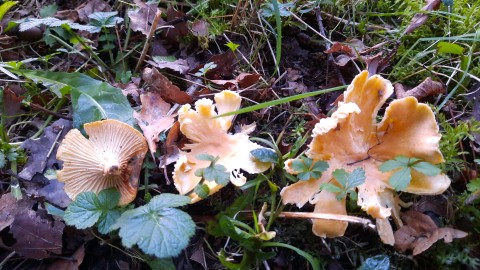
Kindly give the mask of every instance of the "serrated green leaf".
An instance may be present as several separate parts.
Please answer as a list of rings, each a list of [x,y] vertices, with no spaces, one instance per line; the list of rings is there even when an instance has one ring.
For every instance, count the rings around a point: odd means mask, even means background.
[[[190,239],[193,235],[195,231],[195,225],[189,215],[182,211],[177,209],[167,207],[169,198],[174,198],[174,201],[183,203],[186,201],[185,196],[173,197],[166,194],[162,194],[154,197],[148,204],[132,210],[125,211],[112,227],[112,229],[120,229],[119,234],[122,239],[122,243],[125,247],[130,248],[136,244],[144,253],[162,258],[176,257],[187,245]]]
[[[255,149],[250,152],[253,157],[259,161],[262,162],[278,163],[279,159],[279,158],[275,151],[272,150],[267,148],[259,148]]]
[[[311,170],[315,172],[319,172],[322,173],[326,171],[329,167],[328,163],[324,161],[319,161],[318,159],[313,165]]]
[[[91,19],[90,24],[91,25],[99,28],[99,32],[100,31],[102,27],[107,27],[105,28],[113,27],[117,24],[123,22],[122,18],[115,16],[119,13],[115,11],[111,12],[97,12],[93,13],[88,16]]]
[[[408,167],[401,169],[393,174],[392,175],[389,180],[390,185],[396,190],[399,191],[405,191],[411,180],[411,169]]]
[[[342,187],[345,188],[347,185],[347,177],[348,173],[343,169],[337,169],[332,173],[333,175],[333,176]]]
[[[291,166],[294,171],[299,173],[307,171],[310,168],[306,167],[306,166],[302,159],[295,159],[294,161],[293,159]]]
[[[441,169],[430,163],[422,161],[414,164],[411,167],[417,171],[428,176],[434,176],[439,174],[440,172],[441,174]]]
[[[47,202],[45,202],[45,209],[46,209],[48,214],[58,216],[63,218],[65,211],[52,205]]]
[[[72,203],[66,208],[64,215],[64,219],[67,225],[72,225],[79,229],[84,229],[97,224],[99,231],[104,234],[109,232],[111,226],[121,214],[121,210],[117,209],[113,209],[117,206],[120,198],[120,193],[114,188],[103,190],[97,195],[93,192],[86,192],[80,193]]]
[[[42,82],[59,96],[71,93],[72,106],[73,110],[73,122],[75,128],[80,128],[86,123],[97,121],[103,119],[115,119],[131,125],[135,123],[133,116],[133,111],[128,100],[122,93],[121,89],[113,87],[106,83],[94,79],[82,73],[73,73],[25,70],[12,71],[23,75],[37,82]]]
[[[302,181],[306,181],[310,180],[311,176],[311,172],[301,172],[303,173],[299,173],[297,176],[298,179]]]
[[[333,184],[329,183],[323,183],[320,185],[320,189],[323,190],[325,190],[334,193],[339,193],[343,192],[343,189]]]
[[[402,168],[408,167],[408,161],[405,163],[401,161],[395,159],[393,160],[389,160],[385,162],[380,165],[379,170],[382,172],[386,172],[397,169]]]
[[[354,188],[364,183],[366,178],[364,169],[359,167],[355,169],[348,175],[347,179],[348,177],[347,183],[348,183],[347,187],[350,189]]]
[[[43,18],[52,16],[57,12],[58,6],[54,3],[55,4],[48,5],[40,9],[39,13],[40,17],[42,17]]]
[[[216,181],[214,182],[220,185],[226,185],[229,183],[230,179],[230,173],[227,172],[225,166],[224,166],[220,164],[215,164],[214,166],[210,166],[204,169],[203,172],[203,177],[208,181]]]
[[[480,178],[476,178],[476,179],[470,181],[467,185],[467,190],[472,193],[475,192],[479,191],[480,189]]]
[[[197,185],[194,189],[194,191],[199,197],[203,199],[207,197],[209,196],[210,190],[208,186],[209,185],[203,184],[199,185]]]
[[[185,206],[191,202],[191,198],[187,196],[180,195],[168,193],[166,193],[153,197],[149,204],[151,204],[155,209],[170,208]]]
[[[94,192],[84,192],[79,194],[76,198],[67,208],[64,215],[65,224],[74,226],[79,229],[83,229],[91,227],[97,222],[103,212],[97,208],[96,196]]]

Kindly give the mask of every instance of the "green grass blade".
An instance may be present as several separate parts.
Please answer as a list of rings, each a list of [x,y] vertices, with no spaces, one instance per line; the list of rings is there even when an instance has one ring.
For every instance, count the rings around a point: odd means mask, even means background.
[[[258,104],[247,107],[234,111],[222,114],[215,117],[215,118],[220,117],[232,115],[237,115],[250,112],[268,107],[274,106],[285,103],[301,99],[318,95],[345,89],[348,86],[344,85],[345,86],[340,86],[327,89],[310,92],[287,97]]]

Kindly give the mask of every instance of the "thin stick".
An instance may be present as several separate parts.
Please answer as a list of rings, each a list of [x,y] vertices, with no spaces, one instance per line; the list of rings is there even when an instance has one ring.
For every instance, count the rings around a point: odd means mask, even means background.
[[[161,17],[161,10],[157,10],[148,35],[143,49],[135,70],[136,74],[140,69],[140,68],[144,61],[148,50],[150,45],[150,42],[152,38],[154,35],[155,31],[157,28],[159,21]]]
[[[65,116],[56,112],[49,110],[37,104],[33,103],[29,103],[28,105],[34,110],[39,111],[55,116],[59,118],[62,118],[68,120],[73,121],[73,118],[68,116]]]
[[[303,219],[322,219],[329,220],[344,221],[352,223],[357,223],[362,224],[372,229],[376,229],[376,226],[370,221],[372,220],[351,216],[346,215],[328,214],[323,213],[301,212],[282,212],[278,214],[279,219],[280,218]],[[271,212],[265,212],[265,216],[271,215]]]

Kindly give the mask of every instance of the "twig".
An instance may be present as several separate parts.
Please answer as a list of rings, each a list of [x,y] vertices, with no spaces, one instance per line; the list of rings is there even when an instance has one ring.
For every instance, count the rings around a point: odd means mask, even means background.
[[[325,12],[321,11],[322,14],[342,23],[346,24],[347,25],[352,25],[356,27],[360,27],[360,23],[354,22],[347,20],[341,18]],[[382,27],[382,26],[367,24],[369,25],[366,25],[367,30],[368,28],[376,30],[382,30],[389,31],[390,29],[386,27]]]
[[[372,229],[376,229],[376,226],[368,219],[345,215],[329,214],[322,213],[302,212],[282,212],[278,214],[279,219],[280,218],[303,219],[320,219],[340,221],[363,224],[363,225]],[[271,215],[271,212],[265,212],[265,216]]]
[[[144,61],[148,50],[150,45],[150,42],[152,38],[153,37],[159,23],[160,18],[162,13],[161,10],[157,10],[148,35],[143,49],[135,70],[136,74],[139,71]]]

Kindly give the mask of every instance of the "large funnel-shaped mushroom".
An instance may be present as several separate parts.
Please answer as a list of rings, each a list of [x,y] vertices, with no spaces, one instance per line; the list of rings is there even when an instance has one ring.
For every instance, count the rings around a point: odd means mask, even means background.
[[[85,138],[78,129],[73,129],[66,135],[57,152],[57,159],[64,161],[63,169],[57,172],[58,181],[65,182],[65,191],[71,199],[75,199],[79,193],[89,191],[97,193],[105,189],[115,187],[121,194],[119,205],[125,205],[132,201],[136,196],[138,184],[138,178],[143,160],[148,148],[145,139],[141,133],[129,125],[116,120],[109,119],[85,124],[84,128],[89,138]]]

